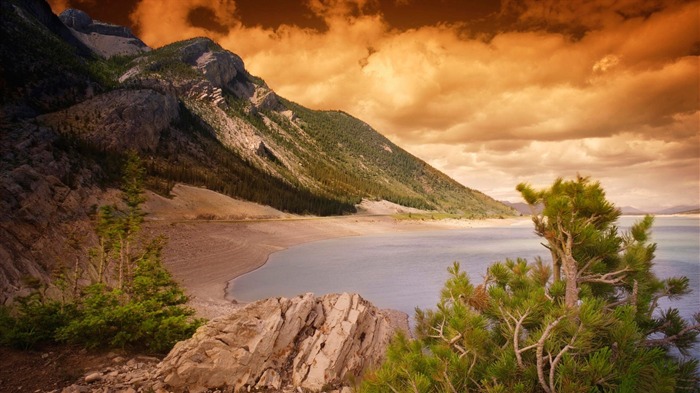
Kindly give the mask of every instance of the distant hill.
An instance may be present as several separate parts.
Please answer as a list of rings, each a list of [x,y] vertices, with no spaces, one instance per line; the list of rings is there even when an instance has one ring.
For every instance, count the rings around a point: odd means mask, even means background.
[[[700,205],[680,205],[661,210],[654,213],[656,214],[690,214],[700,212]]]
[[[622,214],[629,215],[643,215],[649,213],[631,206],[624,206],[620,208]]]
[[[624,206],[620,208],[623,215],[634,215],[657,214],[663,215],[664,214],[696,214],[700,213],[700,206],[681,205],[657,211],[651,212],[639,209],[632,206]],[[531,213],[530,207],[525,203],[517,202],[499,201],[504,204],[511,207],[523,215],[530,215]],[[541,207],[535,211],[541,212]]]
[[[0,73],[1,153],[0,202],[0,290],[14,292],[26,276],[44,280],[83,253],[68,238],[91,244],[90,215],[117,183],[125,151],[136,150],[146,164],[148,188],[167,197],[175,183],[203,186],[226,195],[297,214],[334,215],[353,213],[362,199],[387,201],[407,207],[456,213],[476,218],[516,214],[513,210],[478,191],[467,188],[391,142],[366,123],[341,111],[315,111],[278,96],[263,80],[248,73],[241,58],[206,38],[192,39],[152,50],[125,28],[99,23],[80,11],[68,10],[58,18],[44,0],[8,0],[0,2]]]
[[[522,202],[518,202],[500,201],[502,203],[514,209],[520,213],[522,215],[530,215],[532,214],[532,210],[530,206],[526,203]],[[542,206],[538,206],[535,210],[535,213],[538,213],[542,211]]]

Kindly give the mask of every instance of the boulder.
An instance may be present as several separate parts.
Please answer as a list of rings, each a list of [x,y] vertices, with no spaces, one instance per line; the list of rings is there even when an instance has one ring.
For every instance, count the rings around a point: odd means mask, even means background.
[[[407,318],[402,327],[392,323],[386,314],[356,294],[342,293],[315,298],[311,293],[292,298],[271,298],[252,303],[228,316],[215,319],[199,329],[191,339],[178,343],[159,366],[157,374],[173,390],[179,392],[187,391],[194,392],[218,388],[233,388],[236,392],[251,389],[269,389],[278,390],[282,387],[291,387],[317,391],[330,387],[338,388],[348,384],[350,380],[361,376],[369,367],[376,366],[382,361],[388,344],[397,329],[407,329]]]

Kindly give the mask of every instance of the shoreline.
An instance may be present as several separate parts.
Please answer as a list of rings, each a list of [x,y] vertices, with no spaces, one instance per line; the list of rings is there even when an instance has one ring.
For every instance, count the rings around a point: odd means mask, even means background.
[[[260,268],[267,263],[271,254],[298,245],[323,240],[365,235],[507,226],[529,221],[529,217],[511,217],[500,219],[421,221],[410,221],[397,220],[390,216],[380,215],[352,215],[335,217],[285,218],[274,220],[206,221],[150,221],[149,226],[153,231],[166,235],[169,239],[163,255],[166,266],[176,280],[181,283],[190,298],[189,305],[195,309],[197,316],[210,319],[227,314],[242,305],[228,295],[229,284],[234,279]]]

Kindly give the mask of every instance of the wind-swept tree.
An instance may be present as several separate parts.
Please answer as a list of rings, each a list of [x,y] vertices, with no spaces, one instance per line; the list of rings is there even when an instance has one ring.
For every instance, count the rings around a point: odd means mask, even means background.
[[[449,270],[451,277],[446,283],[436,309],[416,312],[416,340],[398,337],[390,348],[384,365],[365,380],[362,389],[368,392],[576,392],[647,391],[662,392],[691,391],[698,388],[697,360],[676,359],[670,355],[669,347],[674,346],[684,353],[695,342],[700,328],[700,314],[691,325],[682,319],[676,310],[658,311],[658,300],[663,297],[675,298],[689,292],[687,278],[658,279],[651,270],[656,245],[648,243],[653,218],[645,217],[624,234],[614,224],[620,213],[606,198],[599,184],[580,176],[571,181],[556,180],[551,188],[537,191],[524,184],[517,186],[529,204],[543,206],[543,212],[533,216],[536,233],[544,238],[553,258],[551,265],[538,258],[532,263],[519,259],[494,263],[489,267],[482,283],[474,285],[456,263]]]

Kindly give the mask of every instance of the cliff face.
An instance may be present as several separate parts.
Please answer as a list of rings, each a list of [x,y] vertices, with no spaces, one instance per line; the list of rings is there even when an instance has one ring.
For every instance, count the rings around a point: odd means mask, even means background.
[[[132,149],[142,152],[155,152],[162,134],[179,116],[179,109],[176,97],[172,95],[166,95],[147,89],[139,90],[116,90],[102,94],[65,109],[37,117],[37,121],[41,124],[76,136],[92,145],[108,150],[117,151],[125,151]]]
[[[66,151],[57,147],[61,137],[49,129],[27,123],[13,129],[2,129],[0,140],[0,152],[4,160],[0,164],[0,272],[0,303],[19,295],[27,295],[29,289],[48,282],[66,269],[72,270],[75,266],[89,274],[87,245],[94,241],[89,216],[89,211],[103,199],[104,192],[96,185],[102,171],[96,166],[87,165],[81,160],[77,160],[70,150]]]

